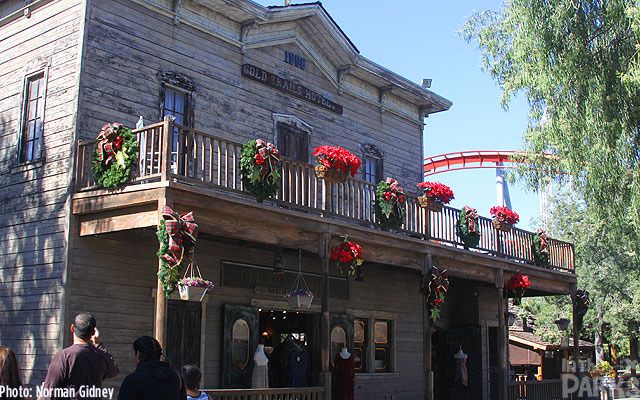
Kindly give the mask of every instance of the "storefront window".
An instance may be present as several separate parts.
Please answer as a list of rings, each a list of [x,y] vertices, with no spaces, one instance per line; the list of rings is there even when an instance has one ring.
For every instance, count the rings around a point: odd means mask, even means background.
[[[391,321],[385,320],[375,320],[374,326],[375,344],[375,357],[374,364],[375,372],[390,372],[391,336]]]
[[[233,324],[232,333],[232,360],[233,364],[236,368],[243,369],[248,365],[250,351],[249,347],[250,329],[248,323],[243,319],[239,319]]]
[[[355,319],[354,322],[354,346],[355,368],[355,372],[365,372],[367,368],[366,358],[367,352],[367,321],[362,319]]]

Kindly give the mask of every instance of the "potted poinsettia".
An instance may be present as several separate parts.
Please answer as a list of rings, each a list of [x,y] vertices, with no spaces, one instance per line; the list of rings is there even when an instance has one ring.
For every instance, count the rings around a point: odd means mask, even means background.
[[[454,199],[454,194],[450,187],[439,182],[420,182],[416,186],[423,191],[423,195],[418,197],[418,200],[422,208],[426,208],[435,212],[438,212],[442,210],[443,205],[449,204],[452,199]]]
[[[356,276],[361,279],[361,270],[364,260],[362,257],[362,247],[357,243],[350,241],[349,242],[345,236],[344,242],[332,247],[330,253],[330,260],[336,263],[342,274],[348,279],[349,277]]]
[[[287,292],[286,297],[289,307],[293,309],[308,308],[311,306],[314,296],[310,289],[306,287],[301,287]]]
[[[346,181],[348,175],[355,176],[361,164],[361,160],[356,156],[347,150],[341,147],[324,145],[315,148],[312,154],[315,157],[318,164],[315,168],[317,178],[323,179],[328,182],[342,183]]]
[[[240,163],[243,184],[245,189],[256,197],[257,202],[261,202],[276,195],[280,182],[280,153],[272,143],[259,139],[249,141],[243,145]]]
[[[512,226],[519,222],[519,215],[507,207],[503,206],[495,206],[490,209],[490,213],[493,218],[493,224],[495,228],[502,231],[507,232],[511,230]]]
[[[132,167],[135,163],[138,155],[138,143],[135,136],[130,129],[119,123],[106,123],[102,128],[96,139],[96,145],[92,165],[92,173],[97,186],[110,189],[116,188],[128,182],[131,176],[132,171]]]
[[[478,222],[479,217],[477,213],[476,209],[465,205],[460,212],[458,221],[456,225],[456,230],[457,234],[466,247],[477,247],[480,241],[480,234]]]
[[[181,300],[192,301],[196,301],[201,302],[208,290],[212,290],[215,286],[212,282],[197,276],[191,277],[185,277],[179,280],[177,286]]]
[[[509,293],[513,298],[514,305],[519,305],[524,294],[531,284],[528,276],[518,272],[510,278],[507,284],[507,289]]]
[[[376,187],[375,206],[376,217],[381,226],[385,229],[399,229],[402,225],[404,221],[405,211],[405,197],[404,190],[397,180],[388,177],[385,181],[381,181]]]

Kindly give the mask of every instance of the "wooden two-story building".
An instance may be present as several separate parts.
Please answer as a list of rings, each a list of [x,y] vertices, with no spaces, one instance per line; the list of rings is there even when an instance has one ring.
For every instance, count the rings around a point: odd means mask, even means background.
[[[451,101],[363,57],[319,2],[266,8],[248,0],[6,0],[0,4],[0,195],[0,343],[17,351],[26,383],[41,383],[53,352],[70,343],[69,323],[75,314],[86,309],[96,315],[102,336],[120,365],[122,376],[106,385],[115,385],[134,368],[132,342],[140,335],[155,335],[164,345],[166,357],[177,368],[188,361],[201,365],[206,389],[236,389],[249,387],[254,352],[260,336],[273,346],[290,334],[307,343],[311,359],[308,387],[307,398],[329,398],[331,359],[345,340],[357,357],[355,387],[358,399],[495,399],[504,390],[507,365],[504,284],[517,270],[528,274],[533,284],[529,295],[570,294],[575,285],[572,245],[550,239],[551,267],[532,266],[532,233],[516,229],[508,233],[495,231],[489,219],[480,218],[482,239],[478,249],[465,249],[453,229],[460,211],[448,207],[438,214],[420,208],[414,195],[407,196],[405,225],[398,233],[380,230],[372,208],[375,184],[388,176],[398,179],[410,193],[422,177],[424,118],[450,108]],[[201,304],[164,298],[158,287],[155,231],[164,205],[179,211],[193,211],[200,229],[195,257],[204,276],[217,284]],[[143,148],[133,181],[118,190],[104,190],[94,187],[90,165],[96,134],[105,122],[120,122],[133,128],[141,115],[146,126],[135,131]],[[239,165],[241,144],[257,137],[276,143],[284,158],[281,188],[276,199],[259,203],[243,190]],[[315,177],[310,152],[323,143],[344,147],[363,158],[361,173],[344,184],[329,185]],[[448,269],[452,285],[440,319],[434,324],[428,320],[420,288],[421,276],[433,266]],[[345,234],[364,247],[364,281],[345,280],[328,260],[327,249]],[[283,296],[300,266],[316,298],[309,310],[290,311]],[[468,356],[468,385],[457,384],[453,355],[461,348]]]

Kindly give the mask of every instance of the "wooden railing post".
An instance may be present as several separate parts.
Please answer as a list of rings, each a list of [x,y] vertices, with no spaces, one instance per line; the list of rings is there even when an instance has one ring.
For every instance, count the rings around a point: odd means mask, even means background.
[[[165,116],[163,121],[162,146],[162,162],[160,167],[161,169],[161,181],[168,181],[171,173],[172,148],[173,142],[173,125],[172,120],[170,116]]]

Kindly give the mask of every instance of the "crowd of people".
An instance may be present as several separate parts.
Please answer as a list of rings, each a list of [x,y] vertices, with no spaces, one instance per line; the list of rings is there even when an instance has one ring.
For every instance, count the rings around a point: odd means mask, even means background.
[[[38,396],[34,396],[35,392],[23,389],[18,361],[14,351],[9,348],[0,346],[0,387],[5,387],[5,391],[0,391],[0,399],[36,400],[78,399],[105,399],[105,392],[100,390],[104,380],[115,377],[119,371],[116,363],[102,342],[94,316],[88,313],[81,313],[76,316],[70,328],[73,336],[73,344],[57,352],[52,359]],[[184,366],[180,373],[162,360],[162,347],[155,338],[148,336],[141,336],[133,342],[134,357],[137,365],[135,371],[126,376],[122,382],[117,400],[208,400],[208,395],[199,390],[202,374],[198,367],[192,364]],[[79,388],[89,388],[93,389],[83,391]]]

